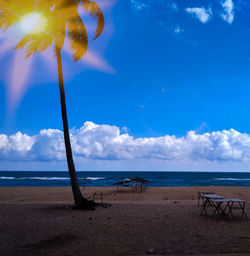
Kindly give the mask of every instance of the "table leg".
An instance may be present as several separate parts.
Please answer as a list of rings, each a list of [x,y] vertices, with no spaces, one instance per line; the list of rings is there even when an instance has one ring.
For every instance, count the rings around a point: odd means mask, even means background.
[[[221,205],[222,205],[222,202],[215,202],[217,203],[212,202],[212,204],[215,209],[212,215],[213,216],[217,214],[219,215],[219,214],[223,215],[223,211],[224,212]]]
[[[228,206],[225,208],[229,208],[228,214],[227,214],[229,218],[230,214],[233,219],[234,217],[232,211],[233,206],[233,202],[228,202],[227,205]]]
[[[204,215],[203,214],[204,211],[206,216],[207,214],[206,207],[208,204],[208,199],[206,199],[202,198],[202,209],[200,215]]]
[[[248,218],[245,212],[245,202],[242,203],[242,204],[239,202],[240,207],[242,211],[241,217],[242,219],[244,215],[247,220]]]

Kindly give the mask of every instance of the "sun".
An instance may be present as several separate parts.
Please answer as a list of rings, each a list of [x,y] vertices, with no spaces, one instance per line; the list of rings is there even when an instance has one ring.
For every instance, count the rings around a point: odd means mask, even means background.
[[[21,18],[19,24],[20,27],[22,31],[26,33],[30,33],[35,34],[43,32],[46,28],[47,24],[47,21],[45,17],[39,13],[35,12],[33,12],[28,14],[27,14],[22,17]]]

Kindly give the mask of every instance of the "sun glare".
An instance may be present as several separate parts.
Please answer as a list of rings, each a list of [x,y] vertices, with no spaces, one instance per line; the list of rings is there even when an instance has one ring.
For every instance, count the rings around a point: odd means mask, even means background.
[[[17,107],[25,92],[31,84],[31,79],[30,73],[33,68],[37,69],[37,65],[33,55],[29,58],[25,59],[26,52],[24,50],[15,52],[13,65],[8,80],[8,108],[10,117],[14,115]],[[4,34],[0,33],[1,40],[0,49],[0,57],[8,51],[10,51],[16,46],[16,42],[18,41],[27,34],[38,34],[46,31],[50,24],[49,17],[38,12],[27,12],[26,15],[20,16],[17,24],[11,28]],[[89,50],[85,57],[81,61],[77,68],[72,69],[70,65],[65,67],[65,69],[71,69],[69,73],[73,76],[79,72],[82,71],[81,64],[84,64],[84,68],[94,68],[101,71],[111,73],[115,72],[112,66],[100,55],[90,50]],[[57,70],[56,60],[54,57],[54,52],[52,46],[50,49],[43,52],[42,53],[43,60],[48,70],[53,75],[49,75],[47,79],[54,81]],[[72,51],[69,44],[66,42],[63,49],[71,58]],[[109,8],[115,0],[103,0],[102,7]],[[23,33],[16,33],[21,31]],[[0,11],[0,17],[1,15],[1,9]],[[42,34],[41,36],[47,36]],[[82,9],[83,14],[85,14]]]
[[[30,13],[22,17],[21,18],[19,24],[20,28],[26,33],[32,33],[34,34],[43,32],[46,28],[47,24],[47,21],[45,17],[38,13],[34,12],[35,13]]]

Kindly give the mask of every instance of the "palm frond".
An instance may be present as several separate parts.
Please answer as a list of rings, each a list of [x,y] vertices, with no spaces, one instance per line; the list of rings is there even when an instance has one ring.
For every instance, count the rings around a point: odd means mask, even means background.
[[[3,29],[3,31],[7,30],[10,26],[16,22],[16,19],[15,21],[13,15],[9,12],[8,7],[8,6],[5,1],[0,1],[0,29]]]
[[[45,50],[51,45],[52,41],[51,39],[47,40],[45,40],[41,38],[37,38],[37,40],[33,40],[32,43],[31,41],[27,47],[26,52],[27,53],[26,58],[33,54],[37,52],[43,52]]]
[[[69,8],[73,6],[78,6],[78,4],[76,0],[53,0],[53,1],[55,5],[58,10],[61,9],[65,9]]]
[[[26,57],[24,58],[27,58],[33,54],[34,54],[37,52],[41,52],[45,50],[52,44],[53,38],[50,36],[45,38],[44,36],[38,35],[34,35],[28,34],[19,42],[15,48],[15,49],[19,49],[26,48]]]
[[[93,39],[94,40],[100,36],[104,28],[105,23],[103,14],[99,6],[96,2],[88,0],[79,0],[82,2],[83,8],[84,10],[97,20],[97,26],[95,35]]]
[[[88,40],[87,31],[78,13],[76,13],[72,18],[67,21],[67,30],[66,28],[67,37],[71,50],[73,54],[74,61],[78,61],[87,51],[88,44]]]
[[[32,35],[31,34],[27,34],[17,45],[15,48],[16,49],[23,49],[32,39]]]
[[[0,29],[6,30],[7,28],[6,24],[6,20],[4,14],[0,13]]]

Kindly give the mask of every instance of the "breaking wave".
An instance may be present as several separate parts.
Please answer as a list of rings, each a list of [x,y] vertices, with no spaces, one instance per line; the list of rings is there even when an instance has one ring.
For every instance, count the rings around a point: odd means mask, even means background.
[[[250,178],[241,178],[243,179],[237,178],[214,178],[215,180],[228,181],[250,181]]]
[[[86,180],[101,180],[105,179],[105,177],[86,177]]]
[[[65,177],[9,177],[1,176],[0,179],[5,180],[69,180],[69,178]]]

